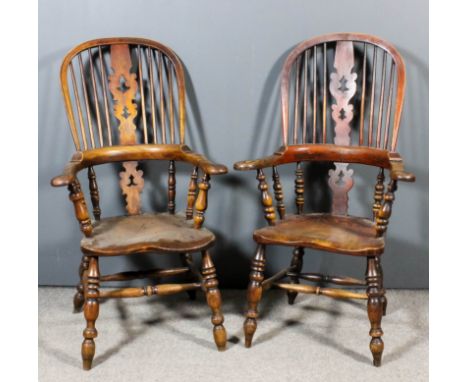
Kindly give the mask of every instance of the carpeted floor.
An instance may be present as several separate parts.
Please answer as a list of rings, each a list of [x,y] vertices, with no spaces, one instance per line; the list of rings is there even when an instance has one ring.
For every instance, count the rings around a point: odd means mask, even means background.
[[[244,349],[242,328],[245,299],[245,291],[223,291],[225,322],[229,340],[227,350],[220,353],[216,350],[212,337],[209,309],[200,293],[196,301],[189,301],[185,294],[161,298],[110,300],[102,304],[97,324],[99,335],[96,341],[96,353],[93,370],[86,372],[82,371],[80,350],[84,325],[83,314],[71,314],[73,288],[39,288],[39,381],[97,381],[128,382],[163,381],[167,382],[204,381],[289,381],[351,381],[355,382],[374,381],[428,381],[428,291],[388,291],[388,311],[383,323],[385,347],[382,367],[376,368],[372,366],[368,335],[369,329],[365,301],[342,301],[314,295],[299,295],[294,306],[287,305],[284,291],[269,291],[260,304],[261,316],[252,349]]]

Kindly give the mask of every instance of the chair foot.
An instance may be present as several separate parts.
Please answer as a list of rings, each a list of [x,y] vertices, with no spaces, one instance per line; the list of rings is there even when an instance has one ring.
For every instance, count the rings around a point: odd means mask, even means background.
[[[81,351],[82,355],[83,367],[84,370],[90,370],[92,366],[92,362],[95,354],[95,345],[94,338],[96,338],[98,333],[95,327],[95,323],[99,314],[99,274],[98,257],[91,257],[89,261],[89,267],[87,273],[85,293],[84,314],[86,322],[86,327],[83,332],[84,342],[83,340]]]
[[[381,321],[384,311],[384,295],[385,291],[381,287],[380,273],[376,266],[376,262],[374,257],[368,257],[367,270],[366,274],[368,301],[367,307],[369,320],[371,325],[371,328],[369,334],[372,338],[370,342],[370,349],[373,356],[373,364],[377,367],[381,365],[382,354],[384,349],[384,343],[382,339],[383,331],[381,327]]]
[[[221,294],[218,287],[218,282],[214,265],[208,251],[202,251],[202,273],[204,284],[207,302],[212,311],[211,321],[214,326],[213,333],[215,343],[219,351],[225,350],[227,341],[227,336],[226,331],[223,325],[224,319],[221,309],[222,300],[221,298]]]
[[[250,348],[252,344],[253,337],[257,327],[257,322],[255,318],[247,318],[244,323],[245,346],[245,348]]]
[[[302,247],[298,247],[293,250],[293,255],[290,266],[293,267],[293,272],[298,273],[302,272],[301,271],[303,266],[303,262],[304,250]],[[297,292],[287,291],[288,304],[293,305],[298,294]],[[294,284],[298,284],[300,280],[296,277],[290,277],[290,283]]]
[[[252,261],[251,267],[250,280],[247,293],[248,309],[247,307],[246,318],[244,325],[245,345],[247,348],[251,347],[253,337],[257,327],[258,305],[262,296],[262,288],[261,284],[264,279],[264,271],[266,259],[265,258],[265,245],[258,245],[256,253]]]

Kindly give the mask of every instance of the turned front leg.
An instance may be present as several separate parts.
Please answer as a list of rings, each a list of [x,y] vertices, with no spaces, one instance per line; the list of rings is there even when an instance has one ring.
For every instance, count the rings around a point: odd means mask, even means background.
[[[253,337],[257,327],[258,305],[262,296],[262,288],[261,284],[264,280],[265,258],[265,245],[258,245],[256,253],[252,261],[249,286],[248,287],[247,295],[248,307],[244,324],[245,344],[246,347],[251,347]]]
[[[84,289],[84,280],[86,276],[86,272],[89,266],[89,257],[83,254],[79,269],[79,276],[80,280],[76,287],[77,292],[75,293],[73,301],[74,307],[74,312],[77,313],[82,309],[85,300],[84,295],[85,294]]]
[[[300,273],[302,269],[303,265],[303,262],[304,250],[302,247],[298,247],[293,250],[293,255],[290,266],[292,267],[292,272],[296,273]],[[298,294],[297,292],[287,291],[288,301],[288,302],[291,306],[294,302]],[[293,284],[298,284],[299,280],[297,276],[292,276],[289,281]]]
[[[99,270],[98,257],[89,257],[89,265],[85,282],[85,289],[84,287],[85,294],[84,315],[86,322],[86,327],[83,332],[84,340],[82,344],[82,351],[83,369],[87,370],[91,369],[93,359],[95,352],[95,345],[94,338],[96,338],[98,333],[95,327],[95,321],[97,320],[99,313],[99,279],[100,275]]]
[[[213,331],[214,339],[218,349],[219,350],[225,350],[227,338],[226,331],[223,325],[224,319],[221,309],[222,300],[221,299],[221,295],[218,286],[218,281],[216,275],[216,270],[208,251],[202,251],[202,272],[203,280],[207,302],[212,311],[211,321],[214,326]]]
[[[381,327],[381,321],[383,313],[383,302],[382,297],[384,296],[384,292],[382,288],[376,258],[374,257],[368,257],[367,264],[366,280],[367,284],[368,306],[367,304],[368,314],[371,326],[369,334],[372,338],[370,342],[370,349],[372,353],[374,366],[380,366],[382,355],[384,348],[384,343],[382,339],[383,331]]]

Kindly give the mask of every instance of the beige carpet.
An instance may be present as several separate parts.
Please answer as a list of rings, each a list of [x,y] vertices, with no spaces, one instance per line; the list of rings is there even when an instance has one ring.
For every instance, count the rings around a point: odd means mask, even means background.
[[[39,381],[110,381],[114,382],[175,381],[179,382],[190,381],[289,381],[354,381],[428,381],[428,291],[388,291],[388,312],[383,321],[385,348],[382,367],[376,368],[372,366],[369,348],[369,327],[365,301],[349,301],[335,300],[320,296],[299,295],[294,306],[289,306],[282,291],[268,291],[260,306],[262,314],[252,348],[244,349],[242,329],[245,291],[223,291],[225,322],[229,340],[227,351],[218,353],[212,339],[209,310],[200,293],[196,302],[189,301],[185,294],[162,298],[111,300],[102,304],[97,326],[99,333],[93,370],[86,372],[81,370],[80,350],[84,320],[82,314],[71,314],[73,288],[39,288]]]

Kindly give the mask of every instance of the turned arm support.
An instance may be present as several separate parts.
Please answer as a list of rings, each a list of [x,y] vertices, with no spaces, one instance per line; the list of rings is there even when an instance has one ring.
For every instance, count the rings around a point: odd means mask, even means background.
[[[409,182],[414,182],[416,176],[404,170],[403,160],[398,153],[390,152],[386,150],[360,146],[342,146],[330,144],[304,144],[300,145],[281,146],[273,155],[259,159],[243,161],[234,164],[234,169],[242,171],[263,169],[269,167],[278,166],[283,164],[306,161],[340,162],[343,163],[356,163],[374,166],[384,168],[389,170],[391,179]]]
[[[213,175],[218,175],[227,173],[227,167],[223,165],[214,163],[202,155],[194,152],[187,145],[165,144],[146,144],[140,145],[112,146],[89,150],[76,152],[70,161],[66,166],[62,174],[52,179],[51,184],[55,187],[67,186],[76,178],[76,174],[81,170],[86,167],[108,163],[117,162],[149,160],[167,160],[182,161],[193,165],[203,170],[206,174]]]

